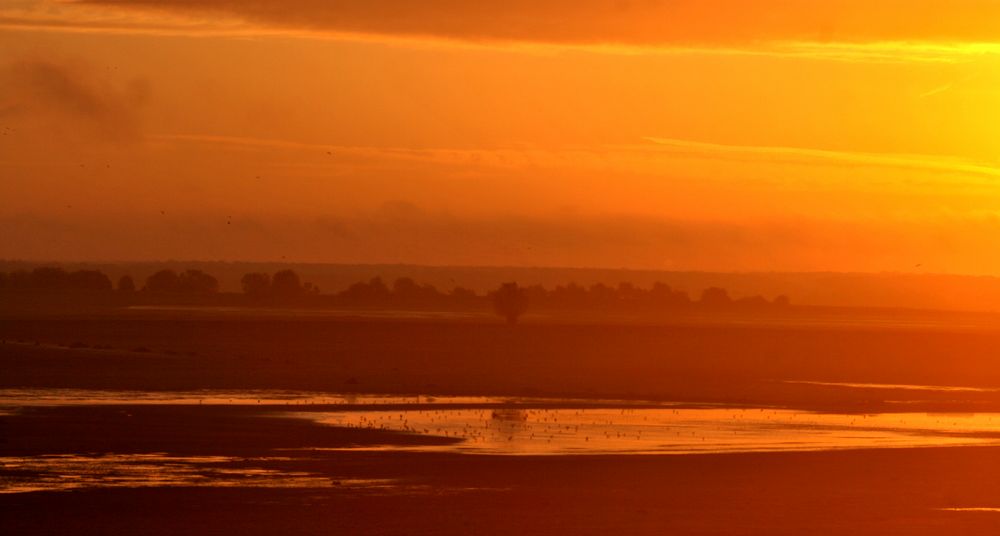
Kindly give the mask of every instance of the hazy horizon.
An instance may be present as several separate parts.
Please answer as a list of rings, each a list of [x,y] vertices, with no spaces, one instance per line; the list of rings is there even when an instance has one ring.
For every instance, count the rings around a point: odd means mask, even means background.
[[[0,535],[134,535],[623,535],[996,536],[1000,516],[1000,207],[1000,0],[0,0]]]
[[[999,8],[965,0],[942,6],[844,0],[804,8],[783,2],[522,2],[476,7],[446,0],[422,6],[399,1],[270,3],[16,0],[0,6],[0,222],[0,257],[283,259],[310,262],[594,266],[689,270],[923,272],[1000,275],[1000,254],[985,246],[1000,232],[995,104],[1000,49],[991,41]]]
[[[124,274],[134,277],[139,284],[156,271],[167,268],[175,270],[201,269],[218,278],[221,291],[240,292],[240,277],[249,272],[273,273],[286,267],[297,271],[303,279],[319,286],[322,293],[337,293],[356,283],[380,276],[388,285],[399,278],[412,278],[419,284],[428,284],[445,291],[461,286],[482,293],[489,292],[504,282],[515,281],[524,286],[539,285],[549,289],[573,283],[587,287],[598,283],[613,286],[625,282],[648,289],[655,283],[664,283],[695,298],[707,287],[724,287],[735,299],[760,295],[770,299],[785,294],[797,305],[928,309],[932,310],[992,312],[1000,310],[1000,279],[994,276],[912,273],[812,272],[727,272],[581,267],[426,265],[404,264],[363,264],[231,261],[59,261],[53,262],[0,259],[0,272],[55,265],[73,269],[99,269],[115,280]]]

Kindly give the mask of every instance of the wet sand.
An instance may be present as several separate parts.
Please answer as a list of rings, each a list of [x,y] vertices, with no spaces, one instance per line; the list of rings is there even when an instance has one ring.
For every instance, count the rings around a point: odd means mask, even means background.
[[[863,411],[1000,411],[1000,367],[994,366],[1000,346],[1000,331],[993,330],[836,327],[621,325],[528,324],[511,329],[496,323],[341,319],[164,317],[127,314],[103,317],[4,318],[0,324],[0,388],[40,387],[154,390],[226,389],[282,389],[373,393],[524,396],[664,400]],[[840,384],[922,385],[982,388],[966,391],[859,388]]]
[[[995,513],[946,509],[1000,507],[1000,448],[923,448],[794,453],[723,454],[672,456],[494,456],[429,453],[301,450],[297,448],[436,441],[420,436],[325,427],[300,419],[255,418],[257,407],[84,406],[36,408],[4,418],[5,454],[35,455],[71,452],[160,452],[172,455],[250,457],[233,466],[305,474],[323,483],[312,487],[165,487],[0,494],[0,532],[7,534],[216,534],[235,531],[247,534],[554,534],[664,534],[994,534],[1000,520]],[[351,482],[391,482],[365,488]]]
[[[0,534],[576,534],[842,534],[865,535],[996,534],[1000,513],[1000,447],[968,447],[681,455],[500,456],[443,452],[355,451],[342,448],[387,445],[440,445],[454,438],[324,426],[308,419],[274,417],[255,405],[213,407],[190,405],[38,406],[0,414],[0,456],[39,459],[47,455],[156,454],[166,460],[210,456],[226,459],[206,465],[257,474],[305,475],[300,486],[198,486],[116,487],[0,494]],[[120,321],[85,319],[0,323],[0,388],[209,389],[309,389],[364,392],[499,395],[547,394],[790,407],[865,412],[890,409],[976,411],[1000,408],[995,353],[1000,334],[938,331],[720,328],[521,326],[513,333],[504,326],[382,322],[250,323],[133,318]],[[32,478],[28,468],[4,467],[0,471],[5,483]],[[799,384],[787,380],[879,386]],[[927,389],[928,384],[962,389]]]

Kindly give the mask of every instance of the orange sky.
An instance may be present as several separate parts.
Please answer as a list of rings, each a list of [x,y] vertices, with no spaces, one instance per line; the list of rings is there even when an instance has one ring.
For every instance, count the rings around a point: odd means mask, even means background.
[[[920,3],[891,0],[506,1],[118,0],[69,2],[9,0],[0,5],[0,251],[0,257],[39,259],[222,259],[588,266],[726,270],[879,270],[1000,274],[1000,187],[1000,3],[978,0]]]

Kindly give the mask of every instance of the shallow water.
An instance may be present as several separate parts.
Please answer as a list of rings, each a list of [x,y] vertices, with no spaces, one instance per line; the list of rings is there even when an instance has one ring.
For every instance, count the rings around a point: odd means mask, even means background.
[[[821,413],[771,408],[751,408],[605,400],[575,400],[528,398],[397,396],[265,390],[241,391],[128,392],[52,389],[48,390],[0,390],[0,414],[15,412],[21,407],[64,405],[212,405],[260,406],[260,415],[309,419],[326,426],[372,429],[459,439],[451,444],[428,446],[402,445],[386,435],[384,444],[357,447],[349,450],[438,451],[483,455],[690,454],[991,445],[1000,443],[1000,414],[944,414],[910,413],[853,414]],[[322,475],[274,468],[274,462],[308,459],[308,451],[332,450],[320,446],[275,452],[276,457],[258,458],[172,456],[165,453],[4,457],[0,447],[0,493],[11,493],[103,487],[212,486],[221,487],[330,487],[406,491],[398,482],[383,480],[338,480]]]
[[[360,486],[382,484],[377,482],[336,482],[328,478],[304,472],[286,471],[256,467],[245,467],[246,463],[276,461],[282,458],[245,459],[222,456],[171,456],[159,453],[145,454],[67,455],[49,455],[29,457],[0,457],[0,493],[20,493],[34,491],[65,491],[82,488],[107,487],[292,487],[301,488],[330,487],[335,484]]]
[[[42,406],[99,405],[281,405],[289,406],[320,405],[370,405],[445,404],[478,404],[499,403],[503,399],[487,397],[458,397],[402,396],[370,394],[341,394],[324,392],[277,390],[205,390],[183,391],[141,391],[62,389],[2,389],[0,393],[0,411],[9,411],[2,408]]]
[[[332,426],[378,429],[459,438],[462,442],[440,446],[404,447],[409,450],[441,450],[468,453],[495,454],[678,454],[825,450],[863,448],[956,446],[1000,443],[1000,414],[945,415],[916,413],[895,413],[864,415],[821,413],[761,408],[595,408],[553,409],[507,404],[494,409],[450,409],[379,410],[291,413]]]
[[[894,390],[913,391],[944,392],[961,392],[984,393],[1000,392],[1000,389],[962,386],[921,385],[903,384],[864,383],[848,382],[830,382],[799,380],[785,380],[781,383],[831,387],[838,387],[856,389]]]

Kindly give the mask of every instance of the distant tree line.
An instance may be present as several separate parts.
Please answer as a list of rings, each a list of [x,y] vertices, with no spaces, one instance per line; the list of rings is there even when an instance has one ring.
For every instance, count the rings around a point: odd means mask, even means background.
[[[274,303],[283,304],[299,302],[311,297],[319,295],[319,287],[307,282],[303,283],[299,275],[292,270],[282,270],[277,272],[272,276],[266,273],[247,273],[241,279],[241,287],[244,293],[250,300],[260,303]]]
[[[704,290],[695,301],[686,292],[674,289],[663,283],[655,283],[651,288],[645,289],[626,282],[613,287],[600,283],[585,287],[573,283],[557,286],[551,290],[538,285],[522,287],[514,283],[505,283],[496,290],[483,295],[459,285],[446,293],[429,284],[420,284],[408,277],[397,278],[391,285],[386,284],[380,276],[366,281],[358,282],[339,292],[321,296],[324,302],[347,306],[374,307],[398,307],[402,308],[482,304],[484,299],[503,302],[502,310],[513,311],[526,308],[529,302],[534,308],[557,309],[618,308],[679,309],[699,307],[705,309],[750,309],[789,306],[789,299],[783,295],[771,300],[758,296],[733,299],[724,288],[711,287]],[[299,277],[292,270],[285,270],[270,276],[264,273],[248,273],[242,279],[243,292],[249,297],[259,301],[271,301],[319,295],[319,289],[308,283],[300,283]]]
[[[153,274],[148,277],[142,290],[148,292],[174,294],[213,294],[219,292],[219,283],[216,278],[200,270],[189,269],[179,273],[169,269],[164,269]],[[134,290],[134,283],[126,283],[126,287],[131,286]],[[128,290],[120,284],[119,290]],[[123,280],[129,276],[123,276]]]
[[[703,290],[696,299],[663,283],[655,283],[649,288],[641,288],[626,282],[613,286],[597,283],[586,287],[573,283],[548,289],[539,285],[522,287],[511,281],[484,295],[460,286],[444,292],[429,284],[421,284],[408,277],[399,278],[387,285],[381,277],[355,283],[337,293],[321,294],[318,287],[301,279],[294,270],[283,270],[270,274],[257,272],[245,274],[241,279],[242,299],[230,294],[228,300],[241,299],[246,303],[262,305],[286,305],[416,309],[484,309],[492,305],[496,313],[513,323],[529,308],[547,310],[642,310],[646,311],[697,310],[762,310],[786,307],[790,301],[785,295],[771,300],[758,296],[733,299],[724,288],[712,287]],[[220,282],[211,275],[195,268],[177,272],[167,268],[148,276],[140,288],[129,275],[122,276],[114,287],[108,276],[97,270],[67,271],[58,267],[40,267],[29,271],[0,272],[0,289],[69,291],[74,290],[109,292],[114,291],[135,296],[134,301],[142,301],[142,295],[167,297],[220,295]]]
[[[39,267],[32,270],[18,270],[11,272],[0,272],[0,289],[23,290],[48,290],[53,291],[64,290],[111,291],[115,288],[107,275],[97,270],[79,270],[71,272],[59,267]],[[219,291],[219,284],[216,278],[199,270],[187,270],[179,273],[168,269],[158,271],[147,278],[145,284],[140,290],[157,293],[200,294],[211,294]],[[131,275],[124,275],[117,281],[117,290],[124,292],[134,292],[138,289]]]
[[[0,288],[24,290],[41,290],[70,291],[74,290],[87,291],[112,291],[112,281],[103,273],[97,270],[79,270],[70,272],[58,267],[39,267],[30,271],[24,270],[18,270],[11,272],[0,272]]]
[[[550,291],[539,285],[524,287],[523,291],[532,305],[555,309],[577,309],[600,308],[623,309],[682,309],[698,307],[712,309],[781,307],[790,305],[787,296],[779,296],[772,301],[760,296],[733,299],[724,288],[712,287],[703,290],[698,299],[694,300],[684,291],[673,289],[665,283],[657,282],[647,289],[636,287],[631,283],[623,282],[614,287],[599,283],[586,287],[573,283],[557,286]]]

